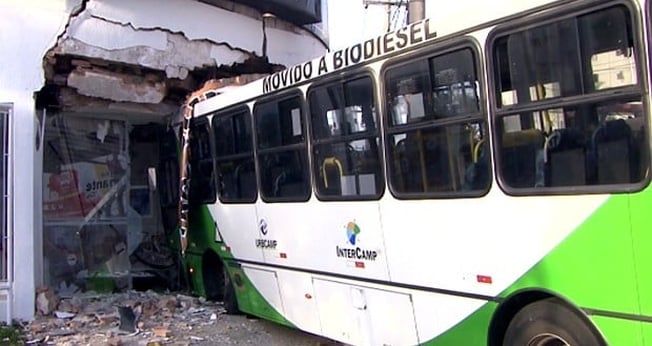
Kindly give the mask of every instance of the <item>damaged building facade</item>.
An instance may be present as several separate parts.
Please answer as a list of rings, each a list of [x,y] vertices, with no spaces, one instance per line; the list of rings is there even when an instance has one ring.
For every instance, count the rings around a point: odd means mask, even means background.
[[[0,4],[4,19],[0,27],[0,40],[3,46],[0,74],[0,150],[3,154],[1,194],[2,236],[0,243],[0,317],[4,320],[34,318],[36,287],[47,286],[64,293],[79,289],[128,288],[140,267],[155,263],[164,268],[169,257],[161,245],[165,242],[156,179],[156,170],[161,148],[159,138],[171,119],[178,117],[190,93],[207,85],[218,88],[258,79],[274,71],[322,55],[327,48],[326,0],[279,1],[173,0],[7,0]]]

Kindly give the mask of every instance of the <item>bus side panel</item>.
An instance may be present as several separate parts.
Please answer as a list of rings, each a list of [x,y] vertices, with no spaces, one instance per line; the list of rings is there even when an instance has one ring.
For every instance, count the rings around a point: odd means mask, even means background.
[[[186,254],[184,261],[186,268],[184,268],[189,276],[190,286],[192,293],[201,296],[206,296],[206,289],[204,284],[204,280],[201,274],[203,271],[202,258],[201,254],[188,251]],[[215,275],[219,275],[219,273],[215,273]]]
[[[598,328],[601,331],[609,345],[632,345],[630,346],[646,345],[641,334],[641,328],[643,323],[622,319],[599,316],[591,316],[591,318]],[[648,335],[652,336],[652,328],[648,328]],[[651,339],[648,340],[647,346],[650,344]]]
[[[383,213],[383,221],[392,281],[406,282],[465,293],[472,293],[490,296],[506,295],[518,289],[530,288],[545,289],[557,293],[580,307],[635,314],[639,312],[634,270],[627,195],[596,195],[529,197],[508,197],[490,193],[485,199],[433,201],[427,212],[421,211],[425,216],[418,214],[416,204],[387,203]],[[412,256],[402,256],[407,250]],[[408,222],[409,235],[405,230]]]
[[[350,344],[361,345],[414,345],[418,343],[411,295],[321,279],[313,280],[323,332],[325,336]]]
[[[481,345],[486,344],[488,327],[491,317],[491,313],[497,304],[480,300],[442,294],[423,292],[414,292],[413,297],[416,323],[418,330],[420,343],[429,342],[435,345]]]
[[[642,192],[630,196],[630,209],[633,239],[632,243],[634,247],[638,286],[639,285],[641,314],[647,316],[652,316],[652,295],[648,294],[652,291],[652,212],[652,188],[650,186]]]
[[[278,203],[262,204],[258,206],[258,216],[266,223],[267,235],[259,234],[261,238],[276,241],[274,248],[264,248],[266,263],[322,271],[367,278],[387,279],[387,267],[384,254],[384,244],[377,202],[332,202],[324,203],[311,201],[307,203]]]
[[[228,261],[226,266],[232,281],[236,296],[239,310],[244,313],[263,318],[291,327],[296,327],[284,317],[276,277],[274,271],[265,270],[244,266],[238,262]]]
[[[249,299],[255,314],[262,317],[272,320],[276,320],[278,315],[284,316],[283,310],[284,311],[279,289],[277,277],[275,271],[257,269],[246,266],[242,266],[242,270],[253,286],[253,290],[250,290]],[[254,290],[261,295],[266,304],[259,304],[257,299],[251,295]]]
[[[317,303],[313,286],[312,276],[306,273],[286,270],[279,270],[277,273],[279,287],[287,319],[299,328],[308,332],[316,334],[321,334],[321,327],[317,307]]]
[[[652,345],[652,323],[648,322],[641,322],[640,324],[642,331],[642,344],[645,345]]]
[[[211,211],[217,223],[219,232],[222,237],[225,244],[230,250],[234,258],[263,262],[263,255],[261,249],[256,246],[256,240],[258,237],[258,229],[256,211],[250,204],[217,204],[212,207]]]

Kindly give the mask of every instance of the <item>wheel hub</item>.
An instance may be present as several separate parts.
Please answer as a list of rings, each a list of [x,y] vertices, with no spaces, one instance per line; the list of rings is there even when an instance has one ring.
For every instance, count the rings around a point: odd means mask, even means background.
[[[529,346],[569,346],[571,345],[560,336],[550,333],[544,333],[535,336],[526,344]]]

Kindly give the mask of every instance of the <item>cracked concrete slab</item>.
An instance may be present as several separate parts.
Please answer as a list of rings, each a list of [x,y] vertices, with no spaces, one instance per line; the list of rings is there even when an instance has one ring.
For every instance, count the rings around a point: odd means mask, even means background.
[[[160,103],[166,97],[166,84],[163,82],[150,82],[141,77],[130,75],[126,75],[108,71],[104,71],[80,69],[76,69],[68,75],[67,85],[75,89],[82,95],[96,97],[124,102],[149,103]]]

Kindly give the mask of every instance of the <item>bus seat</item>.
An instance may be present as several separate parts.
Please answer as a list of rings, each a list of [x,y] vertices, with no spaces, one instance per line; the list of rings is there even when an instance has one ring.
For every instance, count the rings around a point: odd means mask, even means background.
[[[237,198],[245,198],[249,196],[255,196],[256,192],[256,180],[255,171],[253,166],[253,162],[247,161],[241,163],[237,165],[234,171],[234,175],[235,185],[237,188]]]
[[[543,165],[538,161],[543,161],[543,153],[544,135],[540,130],[534,129],[528,129],[520,131],[504,133],[502,140],[502,151],[501,155],[502,163],[501,167],[504,180],[509,186],[520,188],[533,187],[543,185]]]
[[[545,149],[546,186],[569,186],[586,185],[587,181],[586,166],[586,141],[582,132],[574,128],[563,128],[554,130],[545,141]]]
[[[603,122],[594,132],[591,139],[591,167],[597,184],[606,184],[627,183],[632,181],[632,175],[633,171],[631,166],[633,154],[632,149],[632,140],[631,129],[623,119]]]
[[[426,191],[431,192],[444,192],[455,191],[461,189],[462,182],[455,179],[454,173],[452,172],[453,166],[447,135],[444,128],[439,131],[434,131],[424,136],[423,147],[424,153],[425,173]]]
[[[416,138],[412,137],[407,137],[398,142],[394,149],[395,154],[395,158],[397,162],[397,177],[400,182],[399,187],[402,192],[424,192],[424,183],[422,177],[422,173],[421,160],[419,154],[419,146]]]
[[[273,183],[272,194],[275,197],[282,197],[282,191],[281,191],[284,184],[286,183],[288,175],[287,174],[285,170],[278,172],[274,175]]]
[[[396,184],[396,188],[400,191],[405,191],[405,173],[403,165],[403,162],[406,151],[405,145],[406,147],[405,139],[400,139],[393,147],[391,152],[392,156],[393,168],[394,168],[391,173],[392,175],[390,179],[393,184]]]

